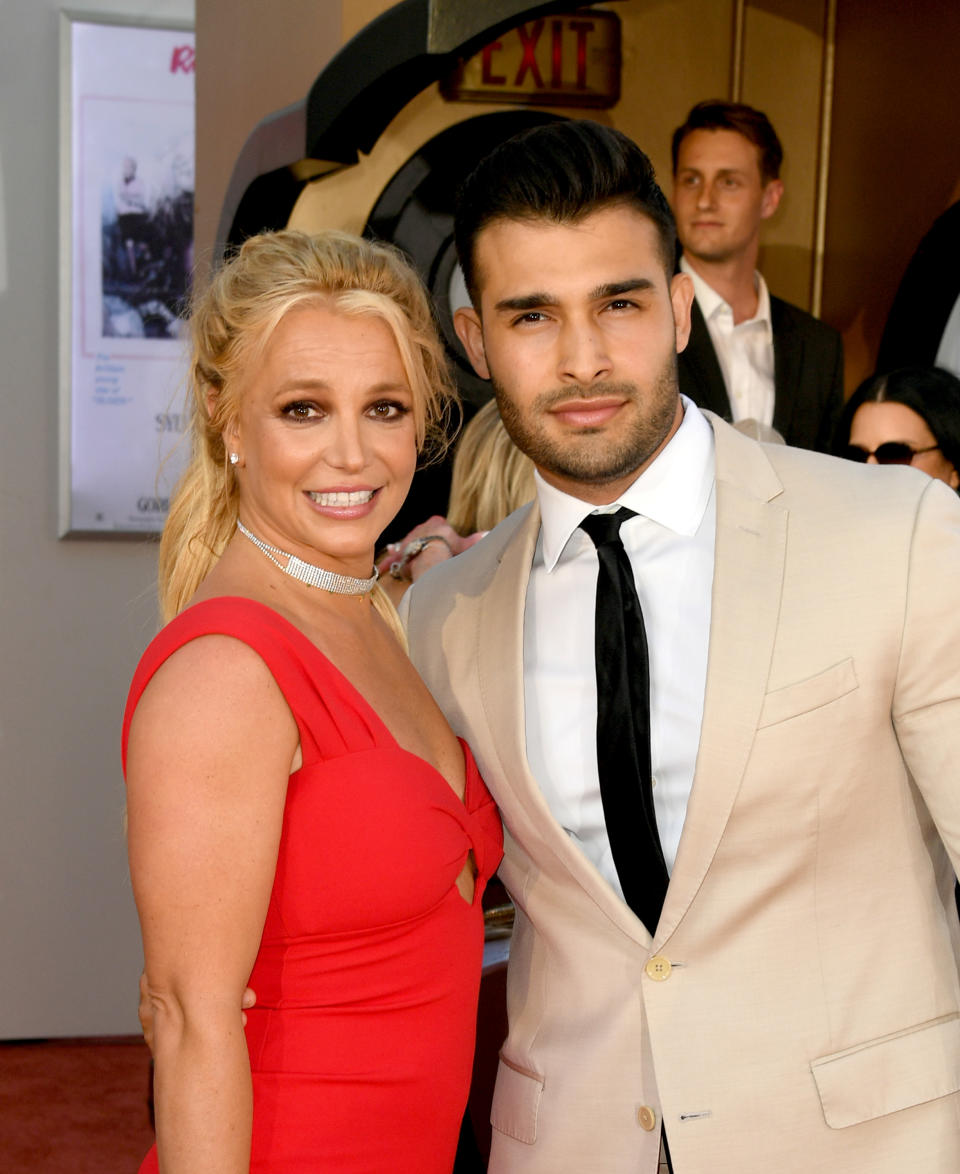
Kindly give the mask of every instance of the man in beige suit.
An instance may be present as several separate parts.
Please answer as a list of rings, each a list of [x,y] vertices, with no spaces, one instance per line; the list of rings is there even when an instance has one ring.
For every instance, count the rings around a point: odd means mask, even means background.
[[[508,979],[509,1037],[504,1045],[493,1108],[492,1174],[654,1174],[664,1127],[676,1174],[905,1174],[955,1174],[960,1167],[960,943],[952,900],[953,873],[960,859],[960,608],[960,504],[944,486],[910,470],[860,467],[787,447],[758,445],[678,397],[675,360],[689,333],[690,278],[672,274],[672,221],[643,153],[621,135],[590,123],[560,123],[525,133],[482,163],[464,190],[457,239],[474,307],[458,313],[458,330],[477,372],[492,379],[507,428],[538,466],[538,497],[474,548],[427,574],[407,597],[410,652],[455,729],[466,737],[501,808],[507,833],[503,875],[518,908]],[[579,520],[616,503],[635,511],[620,531],[635,576],[649,640],[653,796],[669,887],[652,934],[623,899],[599,805],[593,631],[597,555]]]

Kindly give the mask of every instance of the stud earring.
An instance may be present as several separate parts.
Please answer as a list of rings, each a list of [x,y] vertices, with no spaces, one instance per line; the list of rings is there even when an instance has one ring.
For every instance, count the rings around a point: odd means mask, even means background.
[[[231,452],[229,455],[229,461],[232,466],[236,466],[239,462],[239,454],[235,452]]]

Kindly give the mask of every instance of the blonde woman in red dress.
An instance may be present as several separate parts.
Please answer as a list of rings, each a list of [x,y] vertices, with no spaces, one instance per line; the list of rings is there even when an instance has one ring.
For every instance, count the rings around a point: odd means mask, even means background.
[[[419,455],[441,428],[449,387],[427,302],[417,278],[393,250],[345,235],[283,232],[250,239],[197,300],[192,317],[193,458],[175,497],[161,547],[160,591],[167,624],[147,650],[133,680],[123,729],[131,872],[144,940],[145,982],[152,1007],[157,1143],[142,1168],[170,1174],[317,1174],[450,1174],[468,1090],[483,939],[480,895],[502,851],[499,819],[466,746],[456,738],[406,656],[394,611],[375,585],[374,544],[406,495]],[[243,1030],[237,1008],[248,983],[259,997]]]

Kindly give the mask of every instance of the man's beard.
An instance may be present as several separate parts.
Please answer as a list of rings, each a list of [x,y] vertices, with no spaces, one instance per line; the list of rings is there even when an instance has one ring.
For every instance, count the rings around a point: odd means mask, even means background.
[[[591,485],[601,485],[621,479],[643,466],[661,446],[676,418],[678,391],[676,357],[672,354],[646,395],[635,384],[624,382],[569,386],[539,395],[528,410],[520,411],[510,399],[506,388],[492,375],[491,380],[505,429],[519,449],[527,455],[540,470],[573,481]],[[587,401],[612,395],[621,396],[638,407],[637,411],[614,437],[600,428],[580,428],[561,440],[550,435],[539,422],[549,410],[569,401]]]

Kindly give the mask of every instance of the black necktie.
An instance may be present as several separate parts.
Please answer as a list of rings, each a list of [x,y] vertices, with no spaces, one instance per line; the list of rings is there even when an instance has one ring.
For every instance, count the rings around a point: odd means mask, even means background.
[[[660,842],[653,800],[650,749],[649,664],[643,617],[629,560],[619,535],[620,524],[635,513],[624,507],[611,514],[590,514],[580,524],[597,548],[599,564],[596,599],[595,648],[597,694],[597,758],[602,805],[613,858],[626,902],[654,935],[669,880]]]

